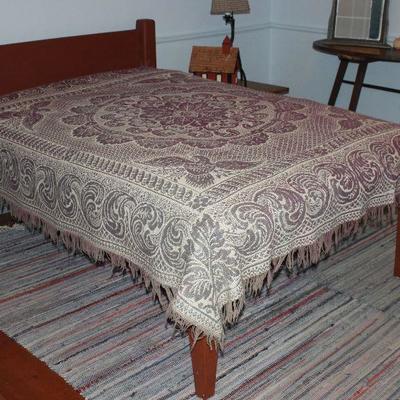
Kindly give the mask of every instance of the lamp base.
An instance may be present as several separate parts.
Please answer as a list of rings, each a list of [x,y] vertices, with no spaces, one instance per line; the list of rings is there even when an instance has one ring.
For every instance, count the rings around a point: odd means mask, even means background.
[[[231,28],[231,36],[230,38],[231,46],[233,46],[235,35],[235,20],[233,12],[229,13],[225,13],[223,17],[224,20],[226,25],[230,24]],[[246,75],[243,69],[241,59],[239,53],[239,67],[240,79],[243,83],[243,86],[247,87],[247,80]]]
[[[242,65],[240,54],[239,55],[238,59],[239,61],[239,65],[240,81],[242,81],[244,87],[247,87],[247,78],[243,68]]]

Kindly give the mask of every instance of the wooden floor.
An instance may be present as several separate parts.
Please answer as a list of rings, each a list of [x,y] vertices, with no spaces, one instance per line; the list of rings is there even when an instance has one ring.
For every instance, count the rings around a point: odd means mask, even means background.
[[[59,376],[51,370],[42,362],[10,338],[0,331],[0,400],[82,400],[83,398]]]

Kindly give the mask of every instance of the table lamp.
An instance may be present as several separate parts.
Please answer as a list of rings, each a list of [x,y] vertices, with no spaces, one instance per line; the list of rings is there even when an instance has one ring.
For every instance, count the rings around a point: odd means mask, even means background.
[[[211,11],[211,15],[224,15],[223,18],[226,24],[230,24],[231,28],[231,34],[230,41],[232,46],[234,41],[235,35],[235,23],[234,14],[250,14],[249,0],[212,0]],[[247,78],[242,66],[240,55],[239,56],[239,63],[240,79],[244,82],[244,86],[247,86]]]
[[[231,38],[230,36],[231,44],[233,45],[235,33],[235,23],[234,14],[250,14],[249,0],[212,0],[211,13],[213,15],[224,15],[223,18],[226,24],[231,24]]]

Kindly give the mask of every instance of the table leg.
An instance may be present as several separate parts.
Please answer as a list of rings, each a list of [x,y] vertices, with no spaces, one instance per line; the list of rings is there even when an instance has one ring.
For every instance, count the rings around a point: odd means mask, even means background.
[[[349,61],[344,59],[340,59],[340,64],[337,73],[336,77],[331,93],[328,104],[332,106],[334,106],[336,103],[337,98],[347,69]]]
[[[349,110],[354,111],[356,111],[361,91],[364,81],[367,69],[368,63],[369,62],[360,62],[358,67],[356,79],[355,81],[351,99],[349,107]]]

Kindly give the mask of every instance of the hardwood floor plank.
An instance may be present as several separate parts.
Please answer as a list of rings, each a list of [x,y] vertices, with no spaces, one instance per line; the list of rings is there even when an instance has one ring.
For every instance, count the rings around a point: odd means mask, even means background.
[[[0,400],[78,400],[84,399],[58,375],[50,369],[42,362],[13,340],[0,331]]]

